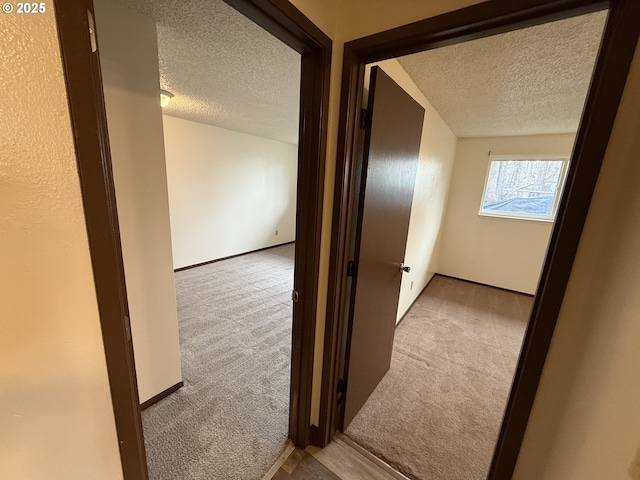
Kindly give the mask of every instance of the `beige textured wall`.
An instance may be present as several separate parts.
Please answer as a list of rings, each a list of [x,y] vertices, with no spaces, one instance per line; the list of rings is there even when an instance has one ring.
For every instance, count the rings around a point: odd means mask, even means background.
[[[140,401],[144,402],[181,381],[181,371],[176,302],[173,267],[166,170],[164,151],[162,114],[159,102],[160,91],[157,42],[155,23],[110,0],[95,0],[96,20],[112,161],[134,352]]]
[[[0,88],[4,95],[0,110],[0,477],[13,480],[32,479],[63,480],[118,480],[122,476],[92,274],[72,136],[52,5],[47,2],[48,13],[34,15],[0,14]]]
[[[475,0],[434,0],[430,1],[418,0],[349,0],[340,2],[340,8],[338,20],[337,36],[342,42],[352,40],[427,18],[432,17],[468,6],[482,2]]]
[[[478,215],[490,161],[488,152],[497,155],[538,154],[552,154],[571,155],[575,136],[571,134],[498,137],[464,138],[458,140],[455,163],[445,217],[438,273],[530,294],[535,293],[544,261],[553,224],[549,222],[511,219]]]
[[[335,35],[336,28],[338,21],[338,17],[337,13],[344,0],[288,0],[292,4],[306,15],[310,19],[328,36],[333,39]]]

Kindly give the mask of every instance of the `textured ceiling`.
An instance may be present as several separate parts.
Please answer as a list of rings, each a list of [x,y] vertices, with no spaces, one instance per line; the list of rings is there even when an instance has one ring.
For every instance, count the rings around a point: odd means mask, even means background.
[[[154,20],[157,24],[161,87],[176,95],[163,112],[169,115],[281,141],[297,144],[300,79],[300,55],[220,0],[117,0],[122,4],[139,13]]]
[[[559,21],[399,58],[399,62],[457,137],[502,136],[576,132],[578,127],[606,17],[606,11]]]
[[[400,63],[458,137],[515,135],[576,132],[606,16],[604,11],[399,58]],[[173,116],[291,143],[297,143],[300,75],[300,55],[220,0],[116,0],[157,23],[161,87],[176,95],[164,113]]]

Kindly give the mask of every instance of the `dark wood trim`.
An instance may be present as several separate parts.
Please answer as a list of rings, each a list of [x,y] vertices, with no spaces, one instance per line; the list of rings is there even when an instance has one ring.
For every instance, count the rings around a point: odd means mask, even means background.
[[[320,423],[321,437],[326,443],[335,431],[338,414],[337,401],[337,386],[344,320],[346,270],[353,200],[353,180],[359,132],[356,128],[357,113],[361,106],[365,64],[429,49],[458,43],[608,8],[610,12],[575,146],[564,192],[560,205],[510,396],[488,479],[493,480],[511,479],[577,249],[593,192],[640,32],[640,3],[636,0],[613,0],[609,2],[594,0],[490,0],[479,4],[350,42],[345,45],[341,99],[329,277],[328,313],[326,322]]]
[[[55,0],[55,11],[71,118],[104,345],[117,433],[120,444],[124,480],[144,480],[148,478],[133,351],[131,343],[127,301],[102,85],[98,53],[90,52],[87,13],[93,11],[92,0],[67,1]],[[294,287],[299,293],[300,300],[294,304],[290,414],[290,436],[297,446],[306,448],[310,437],[310,414],[319,267],[329,93],[329,84],[332,41],[287,0],[225,0],[232,6],[301,54],[300,122],[298,157],[298,195]]]
[[[195,268],[231,259],[246,255],[247,255],[286,245],[294,244],[296,241],[291,241],[280,244],[249,251],[216,259],[211,260],[187,266],[174,269],[174,273],[175,273]]]
[[[144,410],[170,395],[178,390],[185,384],[182,380],[176,384],[168,388],[156,395],[144,402],[140,404],[140,409]]]
[[[344,47],[354,52],[364,64],[410,54],[516,30],[552,21],[593,12],[607,8],[608,4],[607,0],[521,0],[509,2],[505,0],[492,0],[482,3],[359,39],[347,43]]]
[[[310,432],[310,444],[314,445],[318,445],[321,441],[320,436],[321,433],[318,427],[314,425],[311,425]]]
[[[356,176],[353,171],[355,167],[358,146],[357,131],[357,115],[362,105],[363,89],[358,87],[364,83],[364,64],[360,62],[352,51],[345,46],[343,61],[337,159],[336,164],[329,272],[327,303],[327,312],[325,326],[325,342],[323,348],[323,360],[319,426],[320,432],[318,445],[323,447],[330,442],[341,416],[338,410],[338,384],[341,374],[341,349],[344,325],[344,314],[346,306],[346,294],[347,265],[349,260],[349,241],[355,206],[355,184]]]
[[[98,53],[91,54],[88,33],[89,29],[87,12],[93,12],[92,0],[79,0],[75,2],[55,0],[54,4],[72,127],[95,286],[117,434],[123,471],[125,480],[144,480],[148,477],[133,351],[130,334],[129,315],[109,147],[102,83]]]
[[[260,26],[293,49],[302,54],[309,53],[320,53],[320,58],[326,54],[331,55],[332,41],[328,36],[301,12],[287,0],[223,0],[229,5]]]
[[[329,96],[329,91],[332,41],[287,0],[224,0],[229,4],[301,54],[301,79],[298,164],[295,271],[294,276],[294,288],[299,294],[299,301],[294,303],[290,407],[289,435],[297,447],[304,448],[310,443],[312,382],[313,370],[320,262],[320,251]]]

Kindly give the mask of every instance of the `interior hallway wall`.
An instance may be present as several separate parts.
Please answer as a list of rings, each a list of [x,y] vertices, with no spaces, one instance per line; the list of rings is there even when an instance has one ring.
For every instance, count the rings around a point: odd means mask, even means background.
[[[157,42],[155,23],[109,0],[95,0],[97,29],[119,221],[140,401],[143,402],[181,381],[180,358],[175,291],[172,260],[167,186],[161,108],[159,102],[160,93]]]
[[[285,243],[295,241],[296,198],[298,149],[296,145],[262,138],[213,126],[163,115],[174,268],[178,268]]]
[[[412,268],[409,273],[403,273],[396,321],[399,321],[433,276],[438,268],[441,229],[455,156],[456,144],[456,137],[412,80],[396,59],[376,63],[397,83],[425,109],[424,119],[415,185],[408,232],[404,263]],[[368,86],[368,78],[364,84]]]
[[[575,134],[558,135],[543,135],[477,138],[462,138],[458,140],[455,162],[444,223],[442,246],[438,273],[476,282],[529,294],[535,293],[553,226],[551,222],[492,217],[478,215],[490,161],[488,151],[495,155],[544,154],[571,155]]]
[[[53,7],[48,1],[46,13],[34,15],[0,14],[0,87],[6,96],[0,108],[0,289],[0,477],[13,480],[32,479],[65,480],[122,480],[118,443],[111,401],[73,140]]]

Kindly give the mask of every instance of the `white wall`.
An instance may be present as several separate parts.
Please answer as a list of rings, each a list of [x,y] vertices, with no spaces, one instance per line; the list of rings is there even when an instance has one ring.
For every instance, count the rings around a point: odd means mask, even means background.
[[[397,321],[403,316],[437,270],[441,228],[447,195],[455,156],[456,138],[449,128],[417,87],[396,59],[376,63],[425,109],[424,120],[416,179],[404,261],[412,270],[408,273],[403,273],[397,315]]]
[[[280,244],[295,241],[296,190],[297,182],[297,145],[271,140],[164,115],[164,130],[174,266],[178,268]]]
[[[164,154],[161,108],[159,104],[159,74],[156,31],[154,23],[109,0],[97,0],[95,4],[97,28],[119,221],[140,401],[145,401],[181,381],[180,358],[177,323],[177,315],[171,249],[168,200]]]
[[[477,138],[462,138],[458,140],[455,162],[444,223],[440,261],[438,273],[534,295],[544,260],[553,224],[549,222],[478,216],[489,160],[488,151],[495,155],[526,154],[571,154],[575,136],[571,134],[547,135]]]
[[[0,14],[0,87],[6,96],[0,107],[0,474],[3,479],[94,480],[122,480],[119,454],[91,266],[72,135],[52,4],[48,1],[46,14],[30,15]]]

